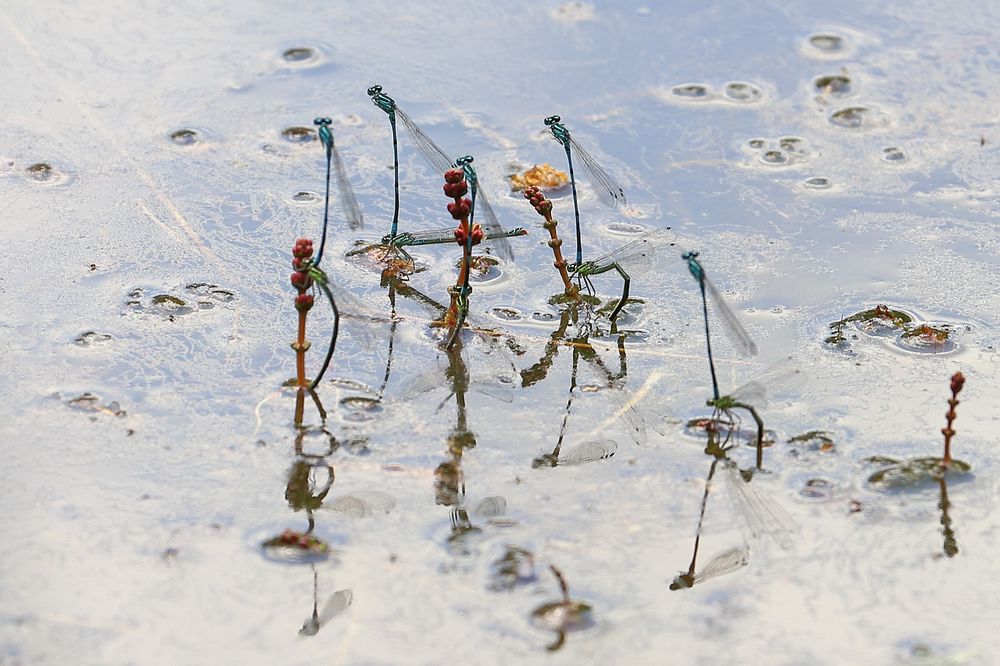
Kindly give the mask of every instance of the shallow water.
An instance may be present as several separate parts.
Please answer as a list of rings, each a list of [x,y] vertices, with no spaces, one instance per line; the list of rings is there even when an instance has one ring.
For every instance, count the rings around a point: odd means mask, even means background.
[[[990,664],[995,657],[996,467],[1000,246],[994,233],[998,155],[995,8],[969,3],[675,3],[670,7],[508,3],[484,10],[440,2],[400,14],[396,4],[241,3],[238,9],[181,2],[166,8],[106,2],[102,14],[70,3],[48,11],[11,2],[1,17],[0,186],[4,201],[1,346],[4,464],[0,473],[0,663],[355,663],[660,662],[667,652],[686,663],[952,663]],[[680,591],[668,586],[688,566],[711,457],[688,419],[707,415],[708,382],[697,292],[681,261],[665,263],[662,283],[636,278],[621,327],[635,330],[621,351],[599,319],[589,349],[550,344],[553,332],[577,333],[548,299],[560,289],[538,215],[504,184],[512,165],[565,162],[541,121],[554,112],[627,189],[628,207],[609,211],[581,184],[585,252],[602,253],[624,243],[622,222],[651,229],[672,225],[701,258],[762,349],[758,359],[740,360],[724,336],[715,336],[722,389],[736,387],[789,353],[798,357],[808,381],[790,390],[773,387],[763,420],[777,437],[752,485],[777,502],[798,527],[787,550],[768,539],[750,540],[749,563]],[[384,315],[391,305],[371,268],[342,258],[358,239],[384,235],[392,212],[389,125],[364,93],[376,81],[446,150],[471,153],[502,221],[529,228],[503,278],[476,285],[472,303],[480,322],[503,332],[519,375],[504,383],[505,364],[481,342],[469,342],[463,359],[438,351],[434,306],[406,289],[396,295],[397,325],[346,322],[333,367],[321,390],[329,435],[311,428],[296,445],[292,395],[280,387],[294,372],[289,252],[295,237],[319,234],[323,160],[310,121],[327,114],[368,223],[360,234],[335,221],[326,267],[362,304]],[[946,558],[938,485],[893,493],[869,487],[869,456],[937,456],[951,373],[965,373],[954,450],[975,475],[947,487],[956,552]],[[953,345],[924,354],[863,327],[850,328],[844,346],[824,345],[829,323],[882,303],[953,330]],[[439,181],[401,136],[403,229],[448,225]],[[550,655],[555,634],[531,612],[562,597],[547,565],[554,564],[593,613]],[[744,536],[723,484],[712,482],[699,562],[740,545]],[[309,511],[330,556],[288,563],[259,546],[285,529],[305,530]],[[438,247],[414,253],[426,266],[407,286],[444,303],[458,252]],[[511,579],[495,572],[510,545],[534,555]],[[568,255],[572,251],[570,198],[552,196]],[[555,449],[569,396],[574,396],[557,465],[531,464]],[[811,429],[830,432],[833,449],[787,441]],[[328,319],[319,307],[310,321],[317,364]],[[642,439],[624,415],[631,395],[648,432]],[[594,281],[603,300],[618,297],[619,282],[605,275]],[[751,447],[730,453],[743,469],[754,463]],[[468,388],[448,381],[464,364]]]

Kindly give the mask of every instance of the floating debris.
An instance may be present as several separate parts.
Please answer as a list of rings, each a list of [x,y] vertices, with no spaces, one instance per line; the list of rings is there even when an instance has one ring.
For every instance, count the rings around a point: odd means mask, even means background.
[[[567,173],[558,170],[549,164],[545,163],[533,166],[520,174],[516,173],[510,176],[512,191],[521,191],[529,187],[536,187],[549,190],[563,187],[569,183],[569,177]]]

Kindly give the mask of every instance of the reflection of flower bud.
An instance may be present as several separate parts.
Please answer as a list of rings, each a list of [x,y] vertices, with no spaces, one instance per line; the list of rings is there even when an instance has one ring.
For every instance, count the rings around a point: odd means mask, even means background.
[[[301,271],[296,271],[291,274],[290,281],[293,287],[301,291],[303,291],[311,286],[312,282],[312,278],[307,272]]]
[[[466,218],[470,214],[471,208],[471,200],[467,198],[447,204],[447,209],[454,219],[459,220]]]
[[[447,183],[442,187],[446,195],[452,198],[459,198],[464,196],[468,190],[467,182],[463,180],[457,183],[445,182]]]
[[[464,179],[464,174],[463,170],[459,169],[451,169],[444,172],[444,177],[447,183],[454,184],[458,183]]]
[[[314,298],[312,294],[306,293],[300,293],[295,300],[295,306],[298,311],[302,312],[306,312],[311,309],[314,304]]]
[[[953,394],[958,394],[962,389],[964,385],[965,379],[961,372],[956,372],[951,379],[951,390]]]

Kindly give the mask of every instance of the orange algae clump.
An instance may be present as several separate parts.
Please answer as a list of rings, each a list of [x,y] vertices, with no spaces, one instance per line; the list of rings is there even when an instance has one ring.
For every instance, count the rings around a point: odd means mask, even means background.
[[[528,187],[536,187],[550,189],[561,187],[570,182],[567,174],[554,168],[548,163],[532,166],[522,174],[513,174],[510,178],[513,191],[520,191]]]

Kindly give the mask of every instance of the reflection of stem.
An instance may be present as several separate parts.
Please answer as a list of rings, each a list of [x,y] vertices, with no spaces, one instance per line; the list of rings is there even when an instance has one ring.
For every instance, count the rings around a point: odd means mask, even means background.
[[[950,388],[953,396],[948,400],[949,410],[946,414],[947,423],[946,427],[941,430],[944,435],[944,453],[942,459],[942,464],[946,469],[952,461],[950,449],[951,439],[955,433],[953,426],[954,421],[957,417],[956,408],[959,403],[957,397],[959,393],[963,388],[965,379],[961,372],[957,372],[951,377]]]
[[[571,310],[575,315],[575,307],[569,307],[560,312],[560,324],[547,341],[543,357],[536,363],[530,367],[521,371],[522,388],[526,388],[544,379],[552,365],[560,347],[563,343],[562,339],[570,322]]]
[[[563,596],[563,602],[566,604],[570,604],[571,602],[568,590],[568,586],[560,570],[553,565],[550,565],[550,570],[556,578]]]
[[[940,491],[939,507],[941,511],[941,515],[940,522],[943,528],[942,532],[944,536],[943,551],[946,556],[950,558],[955,556],[959,551],[956,536],[951,526],[952,522],[949,512],[951,505],[947,492],[947,483],[944,473],[938,479]]]

